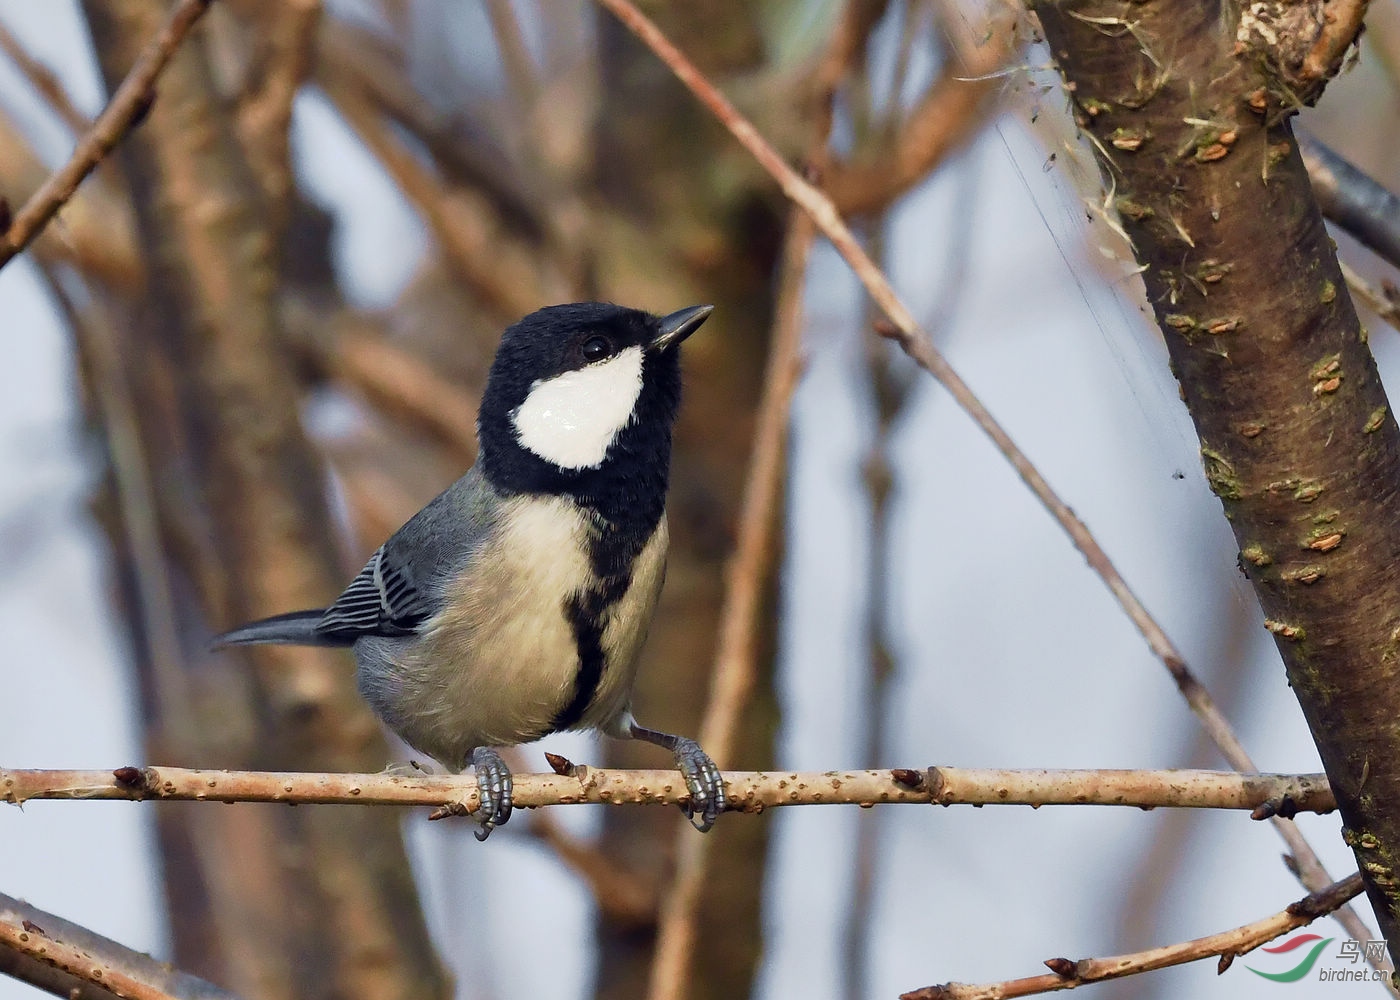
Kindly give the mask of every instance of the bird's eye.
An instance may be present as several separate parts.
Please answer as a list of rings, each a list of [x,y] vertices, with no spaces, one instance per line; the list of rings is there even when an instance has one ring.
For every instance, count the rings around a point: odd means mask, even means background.
[[[598,361],[608,356],[612,350],[612,343],[604,336],[593,336],[584,342],[581,349],[584,359],[589,362]]]

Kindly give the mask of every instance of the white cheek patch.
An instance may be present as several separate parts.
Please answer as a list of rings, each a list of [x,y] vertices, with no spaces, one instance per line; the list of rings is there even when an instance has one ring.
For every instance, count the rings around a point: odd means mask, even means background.
[[[542,458],[562,468],[576,470],[600,466],[617,434],[631,421],[634,406],[642,388],[642,349],[633,345],[608,360],[535,383],[525,401],[512,415],[517,437],[521,445]]]

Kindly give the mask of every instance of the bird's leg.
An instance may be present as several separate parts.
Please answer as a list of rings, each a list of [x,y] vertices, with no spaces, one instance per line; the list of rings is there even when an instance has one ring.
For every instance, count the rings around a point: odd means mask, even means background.
[[[512,775],[504,760],[496,750],[486,747],[477,747],[471,753],[467,760],[473,768],[477,779],[480,802],[476,817],[480,827],[474,833],[478,841],[485,841],[495,827],[503,825],[509,820],[512,810]]]
[[[707,832],[714,824],[719,814],[727,808],[726,792],[720,770],[695,740],[648,729],[631,722],[628,730],[632,738],[660,746],[673,752],[677,766],[685,780],[689,793],[689,803],[681,807],[692,824],[701,832]]]

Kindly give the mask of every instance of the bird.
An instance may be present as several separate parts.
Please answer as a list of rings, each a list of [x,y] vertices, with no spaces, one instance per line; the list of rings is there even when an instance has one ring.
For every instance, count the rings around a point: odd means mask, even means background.
[[[384,723],[410,746],[455,773],[472,767],[480,789],[475,835],[482,841],[512,813],[512,775],[497,748],[527,743],[561,730],[596,729],[612,737],[645,741],[671,751],[689,794],[682,808],[696,829],[706,833],[728,805],[718,767],[693,739],[642,727],[632,715],[631,697],[641,652],[662,588],[669,538],[665,511],[673,428],[681,397],[680,345],[709,318],[714,306],[700,304],[661,316],[611,303],[585,302],[544,307],[505,329],[487,378],[477,418],[479,448],[475,463],[380,546],[340,596],[328,608],[290,612],[239,626],[213,639],[213,648],[253,644],[349,647],[355,657],[357,688]]]

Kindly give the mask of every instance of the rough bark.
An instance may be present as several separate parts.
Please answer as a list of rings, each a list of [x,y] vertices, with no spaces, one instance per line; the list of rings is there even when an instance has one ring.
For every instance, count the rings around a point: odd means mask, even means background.
[[[1144,269],[1144,282],[1199,436],[1204,469],[1241,546],[1240,564],[1254,587],[1340,804],[1344,838],[1355,853],[1384,936],[1400,951],[1400,529],[1400,436],[1312,193],[1288,120],[1299,100],[1313,101],[1343,56],[1330,3],[1244,4],[1205,0],[1071,0],[1035,5],[1052,51],[1066,78],[1080,124],[1093,135],[1114,207]]]

